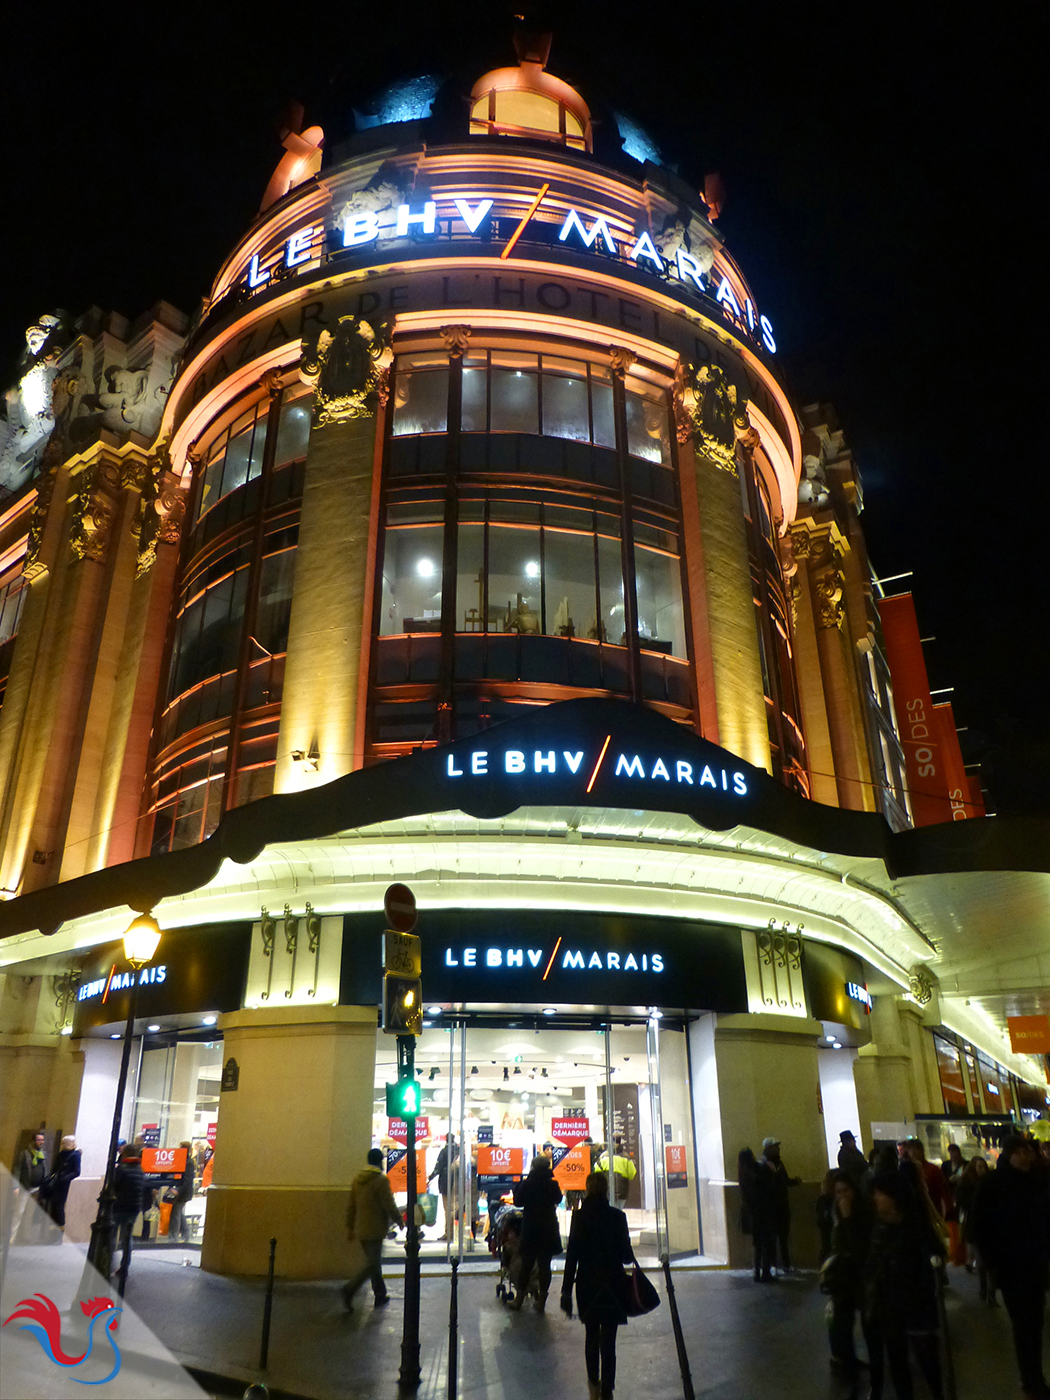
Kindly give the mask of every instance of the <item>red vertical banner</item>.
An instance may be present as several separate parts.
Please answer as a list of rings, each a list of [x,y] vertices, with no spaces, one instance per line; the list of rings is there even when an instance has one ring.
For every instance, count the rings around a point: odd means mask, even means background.
[[[917,826],[947,822],[953,819],[943,752],[931,697],[912,594],[905,594],[878,601],[889,668],[893,684],[895,710],[904,753],[913,819]]]
[[[968,775],[966,773],[951,703],[933,705],[934,723],[944,767],[953,822],[982,814],[974,811],[971,800]]]

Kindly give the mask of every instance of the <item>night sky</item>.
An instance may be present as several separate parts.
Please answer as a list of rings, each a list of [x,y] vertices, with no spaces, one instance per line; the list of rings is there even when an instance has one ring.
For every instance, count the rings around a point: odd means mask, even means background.
[[[1043,24],[1034,3],[1009,6],[763,4],[557,5],[550,70],[578,86],[592,105],[613,104],[633,115],[693,185],[717,169],[728,194],[719,229],[777,329],[778,359],[798,402],[830,401],[862,470],[868,550],[881,576],[911,570],[932,687],[950,686],[967,759],[978,762],[995,811],[1050,810],[1050,745],[1042,722],[1050,680],[1045,621],[1046,450],[1038,427],[1048,368],[1039,335],[1045,293],[1045,246],[1034,247],[1043,167],[1039,89],[1022,58]],[[42,7],[9,23],[0,104],[5,117],[6,254],[0,302],[0,369],[8,380],[30,319],[57,306],[77,315],[93,304],[134,318],[162,298],[192,313],[224,255],[251,221],[280,152],[275,125],[285,101],[297,97],[334,142],[352,130],[351,111],[392,78],[451,71],[468,87],[483,69],[514,61],[508,4],[462,0],[457,4],[123,7],[97,13]]]

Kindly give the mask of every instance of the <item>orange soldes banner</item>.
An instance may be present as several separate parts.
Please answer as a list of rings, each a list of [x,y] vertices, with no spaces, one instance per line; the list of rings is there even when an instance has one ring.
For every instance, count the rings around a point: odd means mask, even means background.
[[[590,1146],[582,1142],[573,1146],[557,1163],[553,1169],[553,1177],[564,1192],[569,1190],[584,1191],[586,1187],[586,1180],[590,1170]]]
[[[1016,1053],[1028,1053],[1043,1054],[1050,1053],[1050,1018],[1045,1014],[1040,1015],[1006,1017],[1012,1050]]]
[[[968,777],[966,773],[951,703],[934,704],[932,711],[944,769],[953,820],[961,820],[978,815],[971,802]]]
[[[187,1148],[143,1148],[141,1165],[143,1173],[152,1174],[164,1173],[181,1174],[186,1168]]]
[[[403,1149],[389,1149],[387,1159],[387,1176],[393,1192],[407,1192],[408,1183],[407,1162],[407,1148]],[[427,1189],[426,1152],[417,1150],[416,1163],[416,1186],[417,1194],[424,1194]]]
[[[944,760],[931,697],[912,594],[878,600],[888,662],[893,684],[895,709],[906,762],[907,782],[915,824],[919,826],[947,822],[953,819]]]

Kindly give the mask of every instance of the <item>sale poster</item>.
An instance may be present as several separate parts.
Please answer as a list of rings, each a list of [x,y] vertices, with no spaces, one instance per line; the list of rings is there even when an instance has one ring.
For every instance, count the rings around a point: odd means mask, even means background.
[[[551,1137],[556,1141],[566,1145],[571,1146],[578,1142],[582,1142],[590,1136],[589,1118],[580,1116],[571,1117],[554,1117],[551,1121]]]
[[[477,1167],[478,1178],[480,1187],[510,1184],[520,1179],[524,1168],[524,1149],[519,1147],[506,1147],[479,1143]]]
[[[387,1175],[392,1192],[408,1192],[407,1147],[403,1148],[390,1148],[387,1152]],[[417,1153],[416,1160],[416,1194],[422,1194],[427,1191],[426,1153]]]
[[[564,1192],[573,1191],[583,1192],[586,1188],[586,1179],[590,1171],[590,1147],[583,1142],[579,1142],[571,1147],[555,1146],[552,1152],[553,1177]]]
[[[668,1189],[687,1187],[688,1181],[686,1149],[684,1145],[668,1144],[665,1147],[666,1183]]]
[[[406,1120],[398,1118],[389,1118],[388,1123],[388,1135],[391,1139],[407,1144],[408,1129]],[[419,1116],[416,1120],[416,1129],[415,1134],[417,1144],[429,1137],[429,1120],[427,1116]]]
[[[209,1145],[214,1149],[217,1133],[217,1121],[207,1124],[206,1138]]]
[[[144,1147],[142,1151],[142,1171],[147,1174],[180,1174],[185,1170],[187,1153],[187,1148],[175,1148]]]

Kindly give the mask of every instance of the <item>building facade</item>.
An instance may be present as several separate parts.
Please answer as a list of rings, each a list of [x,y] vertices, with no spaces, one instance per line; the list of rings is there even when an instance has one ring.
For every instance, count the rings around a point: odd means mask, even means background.
[[[101,1171],[128,985],[115,944],[133,909],[152,909],[166,937],[143,981],[124,1133],[163,1148],[189,1138],[208,1163],[202,1263],[215,1271],[260,1272],[273,1234],[289,1274],[340,1274],[347,1185],[370,1142],[383,1142],[396,1186],[404,1134],[381,1106],[393,1045],[376,1030],[382,891],[400,879],[418,894],[428,1016],[416,1059],[426,1077],[426,1162],[449,1131],[465,1146],[444,1229],[469,1250],[472,1218],[547,1140],[568,1190],[579,1184],[587,1139],[621,1142],[639,1167],[626,1204],[640,1243],[736,1260],[736,1153],[774,1134],[812,1193],[847,1126],[868,1142],[927,1113],[985,1122],[1041,1104],[1033,1062],[1003,1050],[998,1030],[939,997],[939,948],[894,884],[915,847],[915,797],[874,578],[861,532],[861,477],[827,405],[796,406],[777,367],[775,325],[716,231],[717,207],[640,150],[632,123],[603,116],[547,69],[549,40],[522,35],[516,64],[483,74],[452,118],[427,91],[337,144],[315,128],[291,134],[257,219],[223,263],[193,325],[165,306],[137,327],[46,317],[31,331],[2,455],[0,768],[3,957],[4,1157],[40,1120],[85,1138],[84,1219]],[[961,773],[951,722],[936,741]]]

